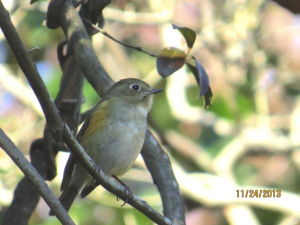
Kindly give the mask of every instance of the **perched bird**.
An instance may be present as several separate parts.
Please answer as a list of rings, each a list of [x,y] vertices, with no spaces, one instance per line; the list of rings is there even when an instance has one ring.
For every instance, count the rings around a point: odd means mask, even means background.
[[[152,106],[153,100],[153,95],[162,91],[162,89],[153,89],[146,83],[137,79],[130,78],[121,80],[113,85],[93,109],[90,115],[84,123],[77,136],[78,141],[89,155],[106,175],[109,175],[114,177],[123,175],[130,169],[141,150],[144,142],[147,125],[147,115]],[[61,189],[63,192],[59,199],[64,208],[68,211],[77,195],[81,191],[81,198],[87,196],[96,186],[92,177],[84,168],[81,164],[77,162],[73,154],[71,153],[65,168]],[[49,215],[53,215],[51,210]]]

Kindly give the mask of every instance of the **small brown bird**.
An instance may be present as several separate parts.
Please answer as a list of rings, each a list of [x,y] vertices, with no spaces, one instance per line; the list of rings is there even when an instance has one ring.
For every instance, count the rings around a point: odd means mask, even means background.
[[[93,109],[89,117],[84,123],[77,136],[78,141],[89,155],[105,174],[112,176],[120,176],[127,172],[132,166],[142,148],[144,142],[147,125],[147,115],[152,106],[153,100],[153,95],[162,91],[162,89],[153,89],[146,83],[138,79],[128,78],[115,83]],[[68,211],[77,195],[81,190],[81,198],[86,197],[96,186],[92,177],[76,159],[71,152],[65,168],[61,189],[63,192],[59,199],[66,210]],[[53,215],[52,211],[50,211],[49,215]]]

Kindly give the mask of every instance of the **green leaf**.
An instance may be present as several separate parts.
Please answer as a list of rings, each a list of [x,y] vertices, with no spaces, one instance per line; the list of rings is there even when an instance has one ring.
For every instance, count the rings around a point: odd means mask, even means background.
[[[157,59],[156,64],[157,62],[157,70],[160,75],[164,77],[170,76],[172,74],[176,71],[180,69],[184,64],[186,56],[186,53],[180,49],[173,47],[167,47],[163,49],[158,56]]]
[[[187,43],[187,45],[189,49],[189,51],[191,50],[195,42],[196,38],[196,33],[191,29],[187,27],[181,27],[174,24],[172,24],[173,29],[178,29],[184,37]]]
[[[191,60],[187,60],[190,62],[186,62],[187,65],[195,77],[196,80],[200,88],[199,96],[204,96],[204,107],[205,109],[210,106],[212,99],[213,94],[212,93],[209,83],[209,79],[207,74],[204,68],[198,60],[194,57],[193,56]]]

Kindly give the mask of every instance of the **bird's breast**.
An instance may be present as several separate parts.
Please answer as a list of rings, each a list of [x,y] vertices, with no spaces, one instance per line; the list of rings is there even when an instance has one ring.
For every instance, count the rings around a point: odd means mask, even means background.
[[[106,115],[104,120],[102,119],[98,120],[94,119],[90,129],[87,129],[89,135],[84,134],[81,144],[86,151],[106,174],[111,175],[123,175],[132,165],[140,152],[144,142],[146,128],[147,126],[147,119],[146,121],[147,112],[140,109],[134,109],[129,112],[124,109],[123,113],[119,111]],[[101,112],[99,116],[104,116]]]

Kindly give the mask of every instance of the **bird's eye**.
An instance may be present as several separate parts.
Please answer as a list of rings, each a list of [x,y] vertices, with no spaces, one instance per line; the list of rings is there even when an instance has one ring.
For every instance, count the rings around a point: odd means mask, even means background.
[[[130,86],[131,89],[137,91],[140,89],[139,85],[135,84],[134,84]]]

